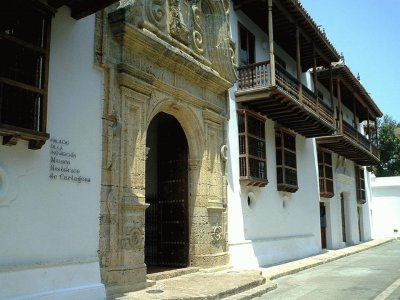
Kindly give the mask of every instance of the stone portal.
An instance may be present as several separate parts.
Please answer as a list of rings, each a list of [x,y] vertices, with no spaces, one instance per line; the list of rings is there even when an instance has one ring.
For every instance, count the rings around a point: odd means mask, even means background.
[[[226,231],[226,185],[225,158],[221,156],[221,148],[226,147],[227,91],[236,79],[233,45],[229,31],[229,1],[215,0],[191,1],[187,0],[167,1],[142,0],[138,1],[124,0],[119,7],[112,7],[97,16],[96,46],[97,64],[104,69],[105,94],[103,116],[103,162],[99,253],[102,280],[106,285],[108,294],[138,289],[146,286],[147,266],[175,267],[195,266],[209,267],[227,264],[229,260]]]

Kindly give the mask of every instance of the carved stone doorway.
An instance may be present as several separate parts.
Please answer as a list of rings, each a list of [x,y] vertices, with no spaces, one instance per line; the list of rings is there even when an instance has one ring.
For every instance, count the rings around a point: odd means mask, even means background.
[[[148,127],[146,143],[148,154],[146,165],[146,201],[149,205],[146,211],[145,220],[145,261],[149,273],[167,268],[180,268],[188,266],[189,258],[188,193],[188,143],[184,132],[178,121],[171,115],[164,113],[159,113],[153,119]]]

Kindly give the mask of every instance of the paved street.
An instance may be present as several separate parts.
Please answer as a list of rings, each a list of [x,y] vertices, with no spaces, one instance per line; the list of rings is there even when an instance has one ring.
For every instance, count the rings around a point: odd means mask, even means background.
[[[400,241],[394,241],[326,264],[275,280],[278,285],[277,289],[262,296],[254,299],[258,300],[267,299],[336,299],[400,299]]]

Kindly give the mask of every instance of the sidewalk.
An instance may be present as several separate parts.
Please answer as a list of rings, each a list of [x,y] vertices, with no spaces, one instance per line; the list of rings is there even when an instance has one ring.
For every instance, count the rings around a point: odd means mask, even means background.
[[[278,265],[265,268],[261,268],[263,276],[271,280],[276,279],[281,277],[299,272],[331,261],[339,259],[343,257],[357,253],[371,248],[384,244],[393,240],[393,238],[384,239],[374,240],[360,244],[336,250],[326,250],[326,252],[321,254],[290,262]]]
[[[328,250],[322,254],[286,263],[256,270],[241,270],[229,269],[220,271],[204,270],[195,270],[194,273],[162,280],[157,280],[153,286],[140,291],[132,292],[110,298],[111,299],[125,300],[138,299],[142,300],[153,299],[204,299],[208,300],[215,299],[252,299],[278,287],[272,280],[284,276],[295,273],[356,253],[372,248],[391,241],[392,239],[383,239],[381,240],[375,240],[337,250]]]

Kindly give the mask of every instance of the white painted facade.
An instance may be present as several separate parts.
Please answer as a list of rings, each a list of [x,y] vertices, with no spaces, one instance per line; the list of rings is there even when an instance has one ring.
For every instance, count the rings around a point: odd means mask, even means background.
[[[371,211],[372,219],[372,232],[373,238],[399,237],[399,232],[395,233],[395,230],[400,231],[400,176],[392,177],[376,177],[372,175],[371,181],[372,199]]]
[[[262,188],[242,186],[239,181],[239,148],[237,122],[237,104],[235,100],[235,91],[237,87],[233,87],[229,93],[230,117],[228,128],[228,138],[230,153],[228,168],[228,230],[231,264],[236,267],[245,268],[271,265],[320,253],[322,249],[321,236],[320,202],[326,207],[326,243],[328,249],[337,249],[367,241],[371,239],[371,226],[369,200],[363,205],[357,204],[357,196],[355,172],[355,163],[336,154],[332,153],[333,165],[334,197],[330,199],[321,198],[319,190],[318,163],[315,139],[307,139],[300,135],[296,135],[297,176],[299,189],[294,193],[277,192],[275,137],[275,122],[268,119],[265,124],[268,185]],[[255,36],[255,62],[269,60],[268,36],[242,12],[231,9],[231,30],[233,39],[239,48],[238,23],[242,25]],[[286,70],[296,78],[296,62],[275,43],[274,51],[286,64]],[[323,94],[323,101],[330,107],[332,102],[330,91],[320,84],[318,88]],[[311,72],[302,73],[302,83],[310,89],[314,90]],[[354,115],[350,109],[343,107],[343,118],[351,125],[354,120]],[[364,169],[367,194],[365,198],[370,199],[369,186],[369,175]],[[342,201],[343,196],[345,233],[345,238],[342,232]],[[338,101],[335,97],[333,108],[338,107]],[[361,124],[358,129],[362,131]]]
[[[371,240],[371,228],[370,205],[370,174],[364,169],[367,202],[364,204],[357,204],[357,197],[355,167],[356,166],[354,162],[332,152],[333,165],[334,197],[329,199],[321,198],[320,201],[325,205],[326,213],[326,241],[327,249],[337,249]],[[354,114],[349,108],[343,105],[343,120],[349,124],[354,124]],[[319,85],[319,89],[323,94],[324,102],[331,106],[331,98],[330,93],[323,85]],[[356,124],[358,124],[358,131],[364,135],[364,128],[356,115]],[[339,104],[338,100],[335,96],[333,100],[336,116],[336,111]],[[345,221],[342,220],[342,203],[341,199],[342,195],[344,199],[344,215]],[[343,221],[345,225],[345,238],[343,235],[342,225]]]
[[[262,187],[253,187],[241,186],[239,180],[239,148],[237,122],[237,106],[234,93],[235,87],[229,92],[230,118],[228,129],[228,140],[230,152],[228,162],[228,232],[231,263],[234,267],[245,268],[270,265],[319,253],[321,249],[319,206],[318,172],[316,162],[316,148],[314,139],[307,139],[300,135],[296,135],[296,153],[299,190],[295,193],[278,192],[276,174],[275,121],[266,120],[265,129],[268,186]],[[238,45],[238,22],[254,34],[256,39],[255,61],[268,60],[268,36],[240,11],[231,10],[231,30],[233,39]],[[296,64],[292,58],[275,45],[275,52],[286,61],[288,73],[296,74]],[[310,78],[309,74],[303,74],[303,83],[309,86]]]
[[[333,162],[334,195],[331,199],[325,198],[320,198],[321,202],[325,205],[326,213],[326,241],[327,249],[337,249],[367,241],[371,239],[371,221],[369,212],[370,210],[369,176],[365,169],[366,181],[367,202],[361,205],[357,203],[357,198],[355,172],[355,166],[353,162],[337,155],[337,154],[332,154]],[[342,219],[342,202],[344,205],[344,222]],[[343,223],[345,230],[342,229]],[[342,235],[345,231],[345,236]]]
[[[101,119],[103,92],[103,73],[94,66],[94,50],[95,16],[91,15],[78,21],[70,17],[70,10],[65,6],[59,9],[52,21],[48,94],[47,130],[51,137],[40,150],[28,150],[27,142],[21,141],[15,146],[0,146],[0,299],[102,299],[106,296],[104,286],[101,282],[98,259],[101,163],[101,142],[102,126]],[[52,165],[59,167],[64,166],[79,170],[75,177],[83,176],[87,180],[80,183],[69,178],[71,171],[65,172],[50,171]],[[67,156],[52,154],[51,146],[57,147],[62,146]],[[52,157],[56,159],[66,159],[70,164],[51,162]],[[50,178],[52,172],[55,178]]]

